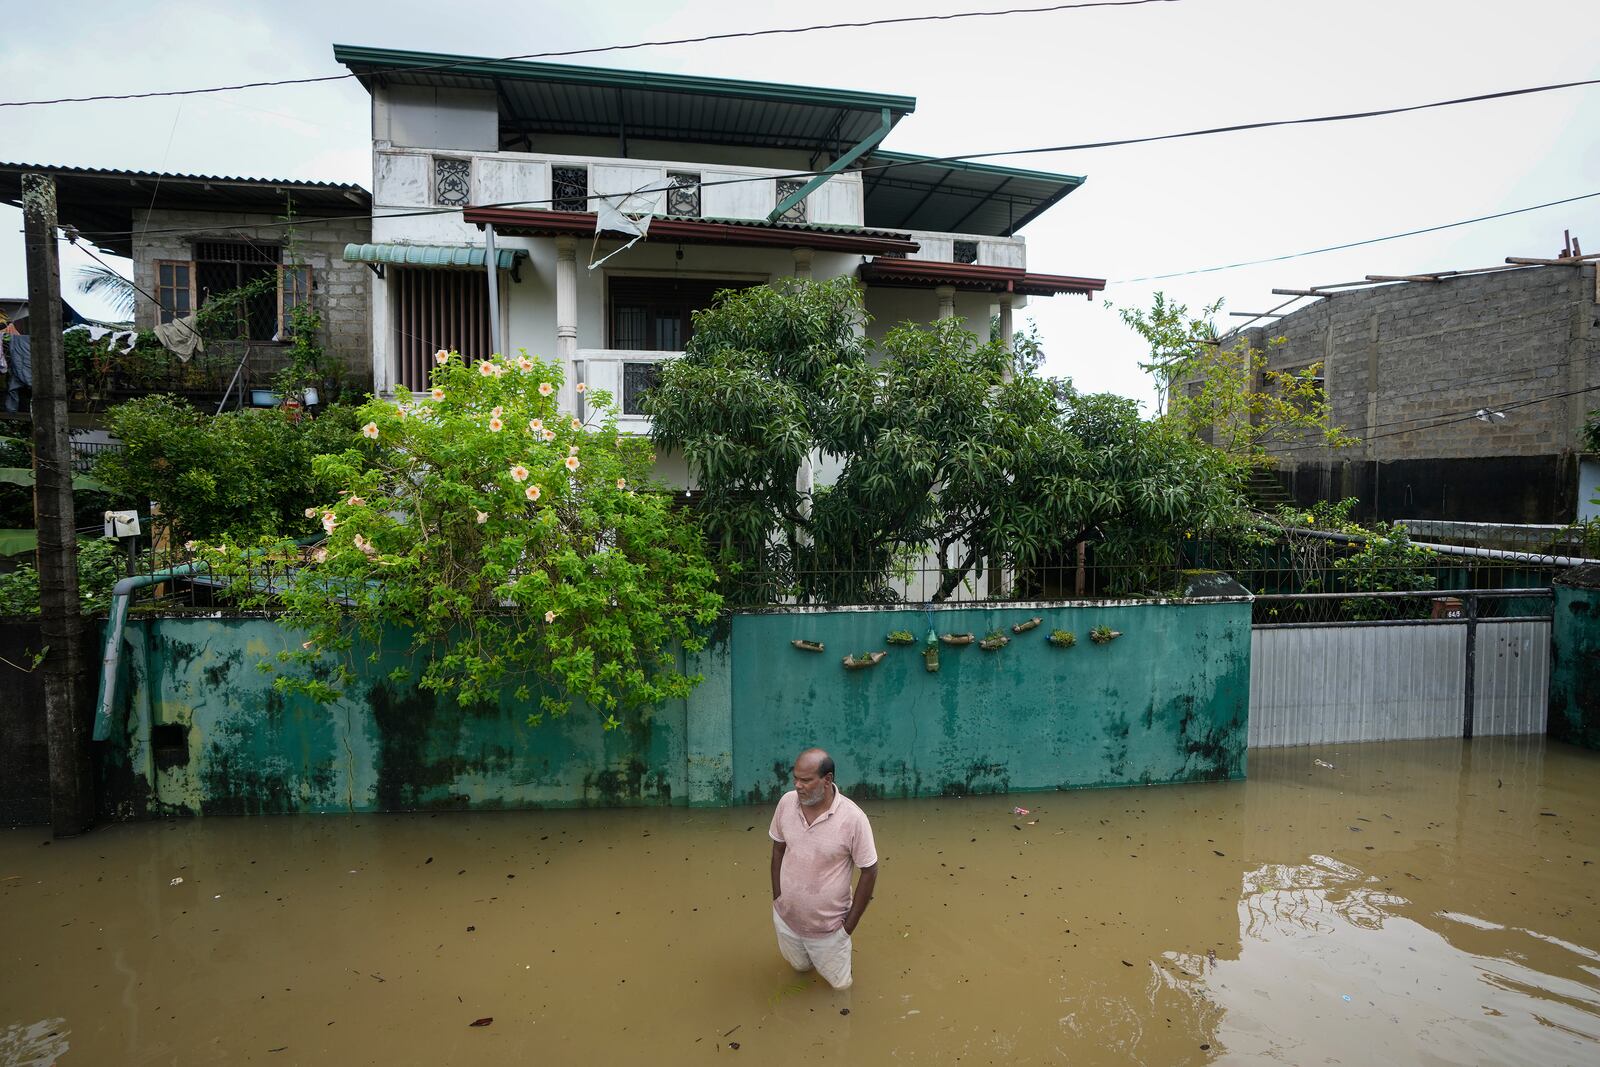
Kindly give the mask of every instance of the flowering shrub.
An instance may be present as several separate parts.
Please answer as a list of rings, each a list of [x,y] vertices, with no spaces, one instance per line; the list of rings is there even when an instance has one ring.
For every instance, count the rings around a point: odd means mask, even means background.
[[[509,689],[522,702],[544,691],[529,722],[564,713],[574,697],[602,712],[608,729],[621,724],[617,714],[685,695],[697,680],[678,671],[671,646],[704,647],[696,629],[713,621],[722,605],[696,531],[649,482],[649,442],[619,435],[609,395],[590,392],[588,424],[556,410],[560,368],[525,356],[466,363],[455,353],[439,352],[429,392],[363,405],[347,452],[316,457],[316,474],[343,489],[336,500],[306,507],[305,518],[319,521],[327,539],[307,551],[281,544],[270,551],[305,557],[273,599],[288,623],[310,638],[280,661],[302,669],[282,674],[277,684],[327,702],[357,677],[348,659],[358,643],[374,649],[389,626],[408,633],[419,656],[420,684],[469,704],[493,702]],[[235,545],[208,550],[214,567],[244,579],[248,562]],[[239,583],[247,602],[269,599]],[[411,671],[401,668],[394,681],[408,683]]]

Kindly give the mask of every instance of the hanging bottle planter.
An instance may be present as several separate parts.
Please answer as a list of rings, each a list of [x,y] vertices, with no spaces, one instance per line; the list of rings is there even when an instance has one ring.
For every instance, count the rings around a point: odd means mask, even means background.
[[[925,662],[925,668],[928,673],[937,673],[939,669],[939,637],[935,629],[930,627],[924,641],[923,657]]]
[[[939,640],[949,646],[959,647],[971,644],[975,640],[975,636],[971,633],[950,633],[939,636]]]
[[[844,667],[848,670],[861,670],[875,666],[885,658],[887,654],[884,650],[858,655],[847,655],[842,661]]]
[[[1120,631],[1116,631],[1107,626],[1102,625],[1091,628],[1089,636],[1092,642],[1101,645],[1107,644],[1124,634]]]
[[[821,653],[825,651],[824,643],[820,642],[799,639],[791,640],[791,644],[797,649],[810,652]]]
[[[1042,618],[1038,617],[1034,617],[1030,619],[1012,626],[1011,629],[1014,634],[1020,634],[1031,630],[1039,626],[1042,622]]]
[[[1052,631],[1048,638],[1048,642],[1055,647],[1065,649],[1073,647],[1077,642],[1076,634],[1071,631],[1057,629]]]
[[[916,643],[916,639],[911,632],[903,630],[897,630],[889,633],[886,638],[886,642],[891,645],[900,646],[908,646]]]
[[[989,633],[978,645],[984,651],[996,651],[1008,645],[1010,639],[997,629]]]

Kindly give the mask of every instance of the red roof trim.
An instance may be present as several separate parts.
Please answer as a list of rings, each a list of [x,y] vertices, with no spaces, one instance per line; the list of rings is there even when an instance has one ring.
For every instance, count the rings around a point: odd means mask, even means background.
[[[858,272],[863,281],[873,284],[920,288],[948,285],[963,289],[992,292],[1014,292],[1021,295],[1042,296],[1070,293],[1088,296],[1105,288],[1105,280],[1101,279],[1029,273],[1021,268],[908,259],[875,259],[861,265]]]
[[[717,221],[656,217],[650,223],[649,237],[684,243],[792,248],[797,247],[875,255],[916,252],[921,245],[907,236],[878,231],[848,232],[793,225],[774,225],[761,222]],[[493,224],[499,233],[524,236],[593,235],[596,221],[595,213],[506,208],[467,208],[463,212],[464,221],[475,225]]]

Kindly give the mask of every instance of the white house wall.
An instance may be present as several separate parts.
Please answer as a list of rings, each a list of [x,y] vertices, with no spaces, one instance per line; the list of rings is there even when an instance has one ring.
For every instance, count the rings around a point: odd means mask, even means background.
[[[395,145],[450,150],[495,151],[499,145],[499,119],[497,98],[492,91],[404,86],[373,91],[373,139]]]
[[[871,318],[867,328],[867,337],[880,342],[890,330],[908,321],[926,325],[938,317],[938,299],[934,290],[873,287],[866,290],[865,297],[866,309]],[[955,295],[955,312],[967,329],[977,334],[981,342],[989,340],[990,316],[997,312],[993,294],[957,291]]]

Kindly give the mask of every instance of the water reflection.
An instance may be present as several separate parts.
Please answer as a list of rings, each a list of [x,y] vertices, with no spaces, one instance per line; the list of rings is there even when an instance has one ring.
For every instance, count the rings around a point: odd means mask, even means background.
[[[1571,749],[1475,741],[1253,753],[1249,783],[868,804],[882,857],[881,893],[857,936],[855,988],[842,995],[793,974],[770,943],[765,809],[199,820],[118,827],[45,848],[40,831],[0,832],[0,1064],[163,1062],[685,1062],[732,1049],[762,1064],[850,1057],[864,1062],[1072,1064],[1596,1062],[1600,1051],[1600,802],[1592,787],[1600,760]]]

